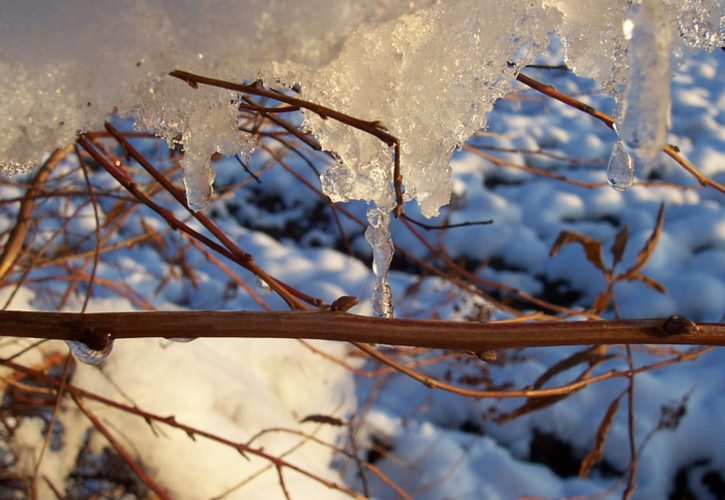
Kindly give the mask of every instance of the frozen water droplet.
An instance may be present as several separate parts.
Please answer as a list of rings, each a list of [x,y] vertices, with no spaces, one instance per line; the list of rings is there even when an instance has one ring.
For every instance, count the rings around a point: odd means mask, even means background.
[[[208,206],[213,190],[214,172],[209,160],[211,154],[201,153],[195,151],[188,145],[189,139],[186,139],[185,148],[185,154],[182,164],[184,172],[184,182],[188,207],[194,211],[202,211]]]
[[[709,9],[705,6],[703,1],[695,1],[690,3],[682,13],[678,21],[679,32],[682,39],[686,41],[690,46],[697,48],[703,48],[709,51],[715,50],[718,47],[725,45],[725,17],[719,16],[717,9]]]
[[[388,280],[388,274],[394,251],[394,248],[389,228],[390,220],[390,215],[388,211],[378,207],[368,209],[367,216],[369,224],[365,232],[365,238],[371,246],[373,251],[373,271],[376,276],[376,280],[373,290],[372,300],[373,314],[377,317],[392,318],[393,312],[392,294]]]
[[[192,210],[197,212],[205,210],[209,203],[210,198],[212,194],[212,185],[204,183],[196,183],[188,182],[185,176],[184,181],[188,206]]]
[[[613,146],[607,168],[607,179],[610,186],[617,191],[622,191],[630,187],[633,182],[635,173],[634,168],[634,162],[631,156],[627,153],[621,140],[618,140]]]
[[[193,341],[197,339],[198,338],[169,338],[168,340],[179,343],[188,343]]]
[[[258,277],[256,278],[255,287],[261,295],[270,295],[272,292],[272,290],[268,283]]]
[[[83,342],[71,341],[66,341],[67,344],[75,358],[81,362],[90,365],[98,365],[111,353],[113,346],[113,340],[109,337],[105,345],[102,349],[93,349]]]

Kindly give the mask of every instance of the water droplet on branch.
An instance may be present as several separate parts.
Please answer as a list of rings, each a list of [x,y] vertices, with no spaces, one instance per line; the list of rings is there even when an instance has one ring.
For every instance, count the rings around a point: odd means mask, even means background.
[[[67,344],[75,358],[82,363],[95,366],[99,365],[110,353],[113,347],[113,340],[109,338],[105,346],[101,349],[94,349],[88,346],[86,343],[77,341],[66,341]]]
[[[622,191],[628,188],[632,185],[635,175],[634,166],[634,162],[631,156],[627,153],[621,140],[618,140],[613,146],[607,168],[607,181],[612,188],[618,191]]]

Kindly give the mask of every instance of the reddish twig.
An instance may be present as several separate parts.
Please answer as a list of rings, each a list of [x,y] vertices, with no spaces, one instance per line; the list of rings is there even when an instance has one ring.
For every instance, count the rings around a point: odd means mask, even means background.
[[[355,492],[330,480],[323,478],[289,462],[268,453],[261,448],[255,448],[240,442],[235,442],[212,433],[177,421],[173,416],[161,416],[136,407],[117,402],[67,383],[66,390],[75,399],[83,398],[97,401],[105,405],[137,416],[148,422],[152,421],[162,423],[178,429],[184,432],[189,436],[200,436],[205,438],[233,448],[244,454],[254,455],[271,463],[297,472],[327,487],[338,491],[354,498],[359,497]],[[5,362],[1,363],[13,370],[46,382],[57,387],[59,382],[41,371],[26,367],[13,362]]]
[[[26,236],[31,214],[35,206],[36,197],[40,188],[45,182],[56,165],[72,150],[72,145],[61,150],[56,150],[44,164],[40,168],[35,175],[28,188],[22,200],[17,216],[17,221],[4,245],[0,259],[0,282],[8,274],[16,260]]]
[[[50,421],[48,424],[47,431],[35,465],[30,487],[34,498],[37,496],[37,484],[38,476],[44,455],[49,445],[60,410],[61,404],[73,361],[72,357],[69,352],[65,359],[60,384],[57,391]]]
[[[400,140],[388,132],[384,125],[379,121],[368,121],[359,119],[333,109],[314,103],[269,90],[257,85],[246,85],[207,77],[179,70],[174,70],[168,74],[186,82],[195,88],[200,84],[273,99],[314,112],[323,118],[331,118],[376,137],[389,146],[394,148],[394,161],[393,180],[396,204],[394,211],[396,217],[403,213],[403,193],[402,189],[403,181],[400,166]],[[268,114],[268,110],[263,112]]]
[[[552,86],[544,84],[520,72],[517,76],[517,80],[532,88],[569,106],[591,115],[606,124],[610,129],[614,130],[614,118],[600,111],[595,108],[561,92]],[[681,154],[679,148],[674,145],[667,144],[662,150],[680,165],[698,181],[701,185],[711,187],[725,194],[725,186],[704,175]]]
[[[123,460],[139,478],[150,489],[162,500],[171,500],[171,497],[146,474],[125,449],[113,436],[110,432],[93,413],[88,410],[81,400],[78,394],[74,391],[69,391],[74,401],[78,407],[92,423],[97,430],[102,433]]]
[[[172,195],[179,204],[188,210],[190,214],[204,226],[230,252],[234,255],[237,262],[269,285],[271,289],[283,298],[293,310],[301,310],[306,309],[295,294],[290,293],[290,287],[285,285],[278,280],[270,276],[255,264],[251,255],[243,251],[233,242],[204,214],[190,209],[183,193],[178,189],[164,176],[142,155],[138,152],[122,134],[109,123],[105,123],[106,128],[126,151],[168,192]]]

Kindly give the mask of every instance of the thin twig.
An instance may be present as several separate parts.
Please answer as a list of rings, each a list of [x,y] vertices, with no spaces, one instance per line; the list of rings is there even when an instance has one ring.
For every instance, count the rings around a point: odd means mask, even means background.
[[[142,418],[148,422],[152,421],[165,424],[183,431],[190,436],[200,436],[205,438],[233,448],[244,454],[255,455],[269,462],[295,471],[329,488],[334,489],[356,499],[358,496],[355,492],[335,482],[319,476],[300,467],[268,453],[262,449],[250,447],[240,442],[235,442],[204,430],[181,423],[172,416],[161,416],[136,407],[117,402],[67,383],[66,390],[79,403],[81,398],[94,400],[108,406]],[[47,382],[58,387],[59,382],[41,371],[26,367],[13,362],[7,362],[3,364],[16,371]],[[88,412],[89,418],[93,417],[98,424],[105,428],[94,415]]]
[[[465,227],[471,226],[484,225],[488,225],[493,224],[493,220],[472,221],[468,221],[460,223],[446,224],[436,225],[424,223],[420,221],[416,220],[405,214],[403,214],[402,217],[414,224],[426,230],[442,230]]]
[[[596,118],[606,124],[610,129],[614,130],[614,118],[600,111],[595,108],[559,91],[551,85],[547,85],[519,72],[517,76],[517,80],[534,89],[565,104],[588,114]],[[702,186],[710,186],[725,194],[725,186],[717,182],[703,174],[682,155],[678,147],[674,145],[666,144],[663,149],[664,152],[679,164],[699,182]]]
[[[31,485],[31,489],[34,498],[37,497],[37,482],[40,469],[43,459],[51,440],[56,422],[60,411],[61,403],[65,393],[65,389],[70,371],[73,361],[73,359],[70,353],[66,356],[63,368],[63,372],[56,396],[51,417],[43,443],[37,460],[35,464]]]
[[[96,429],[103,434],[119,455],[145,485],[149,487],[161,500],[171,500],[171,497],[159,486],[143,470],[134,460],[131,456],[94,414],[90,412],[80,399],[79,395],[74,392],[69,391],[74,401],[78,407],[92,423]]]
[[[3,248],[2,255],[0,255],[0,282],[6,276],[11,269],[17,258],[25,238],[30,220],[30,216],[35,206],[35,201],[39,189],[45,182],[56,165],[72,150],[73,146],[69,146],[61,150],[56,150],[44,164],[40,168],[35,175],[28,188],[22,200],[18,211],[17,220]]]
[[[86,294],[82,305],[81,312],[85,312],[93,292],[93,287],[100,258],[100,249],[102,241],[101,232],[101,227],[98,203],[95,193],[88,174],[86,165],[83,163],[80,152],[76,144],[74,146],[88,191],[93,209],[95,224],[95,243],[92,268],[88,282]]]
[[[626,356],[630,374],[628,377],[628,387],[627,391],[628,397],[628,422],[627,426],[628,432],[628,443],[630,454],[629,472],[627,484],[622,496],[623,500],[629,500],[634,492],[636,486],[637,468],[637,453],[635,433],[635,374],[634,363],[631,349],[628,344],[626,347]]]
[[[186,82],[195,88],[200,84],[221,88],[234,91],[273,99],[311,111],[324,119],[331,118],[376,137],[389,146],[394,148],[394,159],[393,180],[396,204],[394,213],[398,218],[403,212],[403,193],[402,189],[403,181],[400,166],[400,140],[389,132],[379,120],[369,121],[356,118],[328,107],[269,90],[257,85],[246,85],[207,77],[179,70],[174,70],[168,74]]]

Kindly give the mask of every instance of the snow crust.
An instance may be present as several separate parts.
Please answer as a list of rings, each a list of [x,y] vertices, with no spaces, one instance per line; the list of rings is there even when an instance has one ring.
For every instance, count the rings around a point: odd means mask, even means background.
[[[612,90],[624,84],[631,105],[625,113],[625,143],[636,150],[632,131],[669,84],[670,43],[678,29],[677,50],[684,46],[714,48],[722,43],[723,5],[715,0],[666,1],[648,0],[606,2],[573,0],[511,1],[503,8],[495,0],[334,2],[319,1],[194,1],[140,0],[125,3],[76,0],[59,4],[33,0],[25,2],[1,1],[3,19],[0,28],[0,164],[5,175],[27,171],[53,149],[72,142],[77,132],[99,127],[113,110],[134,117],[139,128],[149,129],[186,150],[184,167],[190,204],[197,209],[205,207],[214,177],[208,158],[214,153],[248,153],[255,147],[251,137],[236,129],[235,94],[217,89],[193,89],[165,75],[175,67],[240,82],[260,77],[270,86],[301,84],[302,97],[363,119],[380,120],[401,142],[406,199],[416,199],[427,217],[435,214],[450,198],[450,154],[485,122],[494,101],[508,91],[518,69],[543,51],[554,32],[564,41],[567,60],[576,72],[596,79]],[[379,140],[337,122],[307,112],[304,123],[340,161],[323,175],[324,190],[335,200],[364,199],[387,208],[391,205],[391,150]],[[630,23],[633,49],[627,65],[627,38],[621,29],[624,22]],[[660,144],[666,129],[658,118],[655,146]]]
[[[318,426],[298,421],[310,413],[346,417],[367,411],[369,394],[378,394],[358,438],[361,457],[377,442],[391,446],[393,454],[374,463],[417,498],[513,498],[525,495],[552,498],[584,496],[622,497],[623,483],[606,495],[618,478],[596,473],[586,479],[553,475],[529,456],[536,432],[546,432],[573,446],[579,459],[592,448],[597,427],[609,404],[628,385],[624,378],[595,384],[550,407],[501,425],[486,416],[496,401],[466,399],[430,389],[402,376],[391,376],[380,390],[376,379],[357,376],[289,341],[203,341],[181,344],[150,340],[119,341],[101,369],[79,364],[72,383],[123,402],[118,386],[139,406],[242,442],[258,431],[278,425],[313,433]],[[484,228],[472,226],[447,231],[442,241],[452,258],[499,262],[501,266],[478,268],[477,275],[538,294],[546,282],[562,281],[562,291],[577,290],[584,295],[574,306],[587,305],[606,284],[578,248],[565,248],[553,259],[547,255],[560,230],[575,230],[596,239],[608,250],[624,223],[632,235],[619,269],[630,267],[651,232],[660,202],[667,203],[661,241],[643,271],[668,289],[664,295],[635,282],[616,285],[615,293],[623,318],[682,316],[698,321],[721,321],[725,305],[725,202],[721,194],[692,186],[696,182],[660,155],[651,166],[655,177],[687,188],[634,185],[623,193],[604,187],[589,189],[499,167],[463,150],[451,162],[456,205],[445,208],[432,224],[492,218],[497,223]],[[668,498],[677,473],[688,469],[687,480],[697,498],[715,498],[702,480],[707,472],[725,470],[725,450],[718,439],[725,419],[725,351],[719,349],[692,363],[682,363],[636,377],[637,444],[657,425],[661,406],[691,394],[686,415],[678,429],[657,433],[641,455],[636,497]],[[355,313],[371,314],[370,292],[376,280],[362,260],[329,248],[274,239],[259,231],[275,234],[318,202],[296,179],[279,170],[266,172],[258,189],[266,196],[278,195],[289,209],[280,212],[252,204],[260,193],[242,187],[215,203],[219,226],[266,270],[326,302],[346,294],[362,297]],[[606,158],[616,138],[610,130],[551,99],[501,99],[489,115],[489,133],[471,140],[478,147],[519,148],[503,158],[584,181],[604,183]],[[158,437],[142,421],[88,402],[88,406],[107,424],[159,484],[179,498],[211,498],[269,464],[247,460],[226,448],[158,425]],[[719,182],[725,181],[724,87],[720,81],[725,67],[725,53],[696,53],[679,68],[673,82],[672,139],[692,161]],[[246,293],[228,293],[228,276],[198,252],[186,256],[199,279],[197,287],[177,275],[160,288],[160,278],[170,272],[170,264],[147,244],[119,249],[98,264],[98,277],[130,284],[158,309],[260,309]],[[443,280],[394,271],[388,276],[400,316],[467,319],[485,304]],[[109,446],[73,404],[61,405],[62,449],[47,451],[40,473],[61,486],[90,433],[93,450]],[[528,384],[578,348],[525,349],[508,363],[483,365],[497,383]],[[76,241],[95,230],[95,221],[83,198],[53,198],[38,206],[43,233],[35,245],[43,247],[62,223],[55,215],[72,218]],[[66,289],[65,281],[32,285],[50,273],[41,267],[30,274],[25,286],[0,288],[2,304],[14,293],[11,309],[49,309]],[[310,442],[286,458],[329,479],[362,490],[354,466],[345,476],[327,448]],[[41,418],[25,418],[11,446],[26,471],[31,471],[45,435]],[[589,81],[563,72],[530,72],[606,111],[613,104]],[[627,410],[623,401],[604,449],[604,460],[623,471],[628,463]],[[225,498],[278,498],[283,496],[274,469]],[[284,475],[292,498],[337,498],[341,495],[292,473]],[[131,302],[97,287],[88,311],[134,310]],[[425,366],[426,373],[443,379],[449,369],[453,381],[479,370],[478,361]],[[394,219],[390,227],[396,245],[424,259],[430,254]],[[218,182],[226,187],[248,177],[233,158],[218,163]],[[53,351],[68,352],[64,343],[48,343],[23,355],[18,362],[36,367]],[[257,443],[276,454],[300,443],[300,439],[272,432]],[[353,246],[373,254],[356,225],[341,219]],[[320,440],[344,444],[348,429],[322,425]],[[569,157],[586,157],[585,164],[571,164],[529,152],[540,148]],[[0,356],[9,357],[34,341],[3,339]],[[359,356],[346,356],[343,346],[319,344],[315,346],[358,367]],[[0,230],[6,233],[18,218],[8,202],[0,213]],[[372,498],[398,498],[387,486],[370,477]],[[622,350],[613,348],[617,356],[598,370],[627,369]],[[335,246],[337,234],[331,223],[313,230]],[[148,155],[158,154],[156,141],[138,139],[133,143]],[[22,196],[23,190],[4,184],[1,198],[8,200]],[[352,202],[348,207],[362,220],[369,206]],[[556,47],[541,63],[558,64],[562,56]],[[79,311],[84,297],[73,295],[66,309]],[[572,369],[548,383],[552,386],[576,376]],[[635,353],[637,365],[662,360]],[[53,495],[44,481],[39,481],[39,498]],[[293,165],[314,181],[314,173],[292,158]],[[284,308],[281,298],[265,296],[272,308]],[[162,232],[165,222],[149,217],[145,221]],[[252,158],[252,169],[268,159],[261,153]],[[103,175],[93,175],[92,182],[114,184]],[[119,232],[108,243],[122,242],[130,235]],[[523,401],[510,400],[499,409],[511,409]],[[61,163],[59,175],[71,175],[69,166]],[[415,206],[408,208],[412,217],[420,216]],[[91,236],[83,249],[94,249]]]
[[[124,3],[83,0],[48,4],[42,1],[0,2],[3,17],[0,32],[0,173],[15,174],[27,171],[52,150],[72,142],[78,132],[100,127],[111,111],[135,118],[137,128],[152,130],[170,143],[183,145],[185,156],[182,163],[189,207],[201,211],[207,206],[215,177],[209,158],[215,153],[249,155],[254,148],[254,137],[237,129],[239,94],[214,88],[191,88],[166,74],[176,68],[239,82],[261,79],[269,86],[301,88],[301,97],[361,119],[379,122],[401,141],[400,157],[406,200],[416,199],[424,216],[432,217],[451,199],[450,162],[452,152],[482,126],[495,101],[509,91],[518,71],[546,49],[553,33],[564,42],[567,60],[577,74],[597,79],[619,99],[619,123],[626,154],[615,148],[611,162],[618,171],[611,183],[622,190],[631,176],[627,153],[644,162],[651,161],[664,146],[668,132],[670,61],[678,29],[677,50],[685,46],[714,48],[722,43],[724,5],[716,0],[647,0],[600,2],[593,0],[512,0],[503,8],[498,0],[394,1],[355,2],[232,0],[195,1],[145,0]],[[339,161],[322,174],[323,190],[335,201],[366,200],[389,212],[393,205],[392,151],[389,146],[367,133],[308,111],[302,122]],[[392,316],[386,297],[387,258],[376,258],[379,281],[375,310]],[[386,227],[371,225],[370,240],[379,256],[392,252]]]

